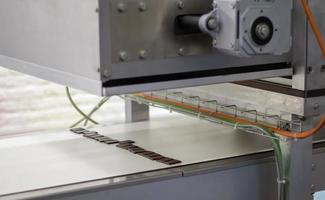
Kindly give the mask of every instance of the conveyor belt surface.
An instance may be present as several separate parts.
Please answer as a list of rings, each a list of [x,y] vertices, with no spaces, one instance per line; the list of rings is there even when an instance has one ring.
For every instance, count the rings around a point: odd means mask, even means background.
[[[56,132],[42,132],[19,137],[0,139],[0,197],[20,193],[48,188],[54,188],[60,186],[92,181],[108,178],[118,177],[165,169],[172,167],[156,162],[116,147],[116,145],[107,145],[68,131],[58,131]],[[237,132],[231,128],[178,116],[165,119],[154,119],[150,121],[130,124],[120,124],[90,129],[118,140],[133,140],[141,147],[181,161],[182,163],[174,166],[178,167],[191,164],[234,157],[267,151],[271,149],[271,145],[268,139],[250,134]]]

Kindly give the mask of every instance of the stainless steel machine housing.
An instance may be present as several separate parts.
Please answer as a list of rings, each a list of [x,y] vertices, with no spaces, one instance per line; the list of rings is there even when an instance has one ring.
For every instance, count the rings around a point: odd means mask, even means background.
[[[86,0],[82,1],[72,0],[41,1],[37,0],[6,0],[1,2],[0,23],[2,30],[0,41],[0,64],[9,68],[100,95],[108,95],[160,89],[191,86],[260,78],[291,75],[290,55],[286,54],[278,56],[266,55],[255,56],[251,58],[243,58],[227,55],[212,48],[212,40],[209,36],[201,33],[187,34],[175,32],[175,21],[178,16],[190,14],[206,14],[213,8],[211,0],[198,1],[194,0],[168,0],[164,1],[146,0],[137,1],[129,0]]]

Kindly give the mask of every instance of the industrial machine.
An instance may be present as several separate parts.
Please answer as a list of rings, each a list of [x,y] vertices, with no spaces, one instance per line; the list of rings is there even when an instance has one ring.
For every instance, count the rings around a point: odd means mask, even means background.
[[[325,190],[325,154],[323,130],[325,107],[325,61],[325,49],[322,37],[325,33],[324,20],[325,3],[321,0],[243,0],[88,0],[1,0],[0,5],[0,65],[15,70],[102,96],[120,95],[126,101],[127,119],[132,123],[109,126],[81,127],[56,133],[46,133],[0,140],[0,153],[2,160],[0,166],[0,198],[7,199],[197,199],[303,200],[312,199],[314,192]],[[171,115],[171,120],[149,120],[149,106],[158,107],[199,119]],[[83,115],[84,120],[92,120],[90,115]]]

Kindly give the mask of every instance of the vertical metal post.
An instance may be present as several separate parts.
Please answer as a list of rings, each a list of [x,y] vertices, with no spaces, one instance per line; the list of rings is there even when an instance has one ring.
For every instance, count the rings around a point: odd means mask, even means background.
[[[313,200],[312,187],[312,137],[306,139],[300,140],[290,140],[285,142],[281,142],[282,153],[284,162],[284,165],[287,172],[287,176],[285,178],[286,184],[285,191],[286,195],[285,196],[285,200]]]
[[[142,104],[129,100],[125,100],[125,119],[127,123],[134,122],[146,121],[149,120],[149,106]]]
[[[301,140],[290,140],[285,142],[281,142],[282,153],[285,165],[288,170],[288,174],[286,178],[288,182],[287,188],[286,188],[288,195],[286,200],[309,200],[313,199],[312,182],[312,137]],[[294,74],[292,78],[292,87],[301,90],[306,91],[314,89],[312,83],[318,78],[312,77],[320,73],[311,73],[313,69],[309,64],[310,63],[311,53],[314,54],[316,48],[310,48],[310,37],[314,37],[310,33],[307,20],[305,14],[299,1],[293,1],[293,41],[292,62],[294,69]],[[305,119],[303,123],[302,130],[307,130],[314,126],[314,121],[313,117],[316,111],[308,104],[309,101],[306,95],[304,110]],[[316,2],[322,2],[321,0]]]
[[[309,137],[305,139],[289,139],[286,141],[281,141],[280,143],[282,154],[283,163],[283,167],[285,171],[285,184],[286,184],[284,189],[286,194],[285,196],[285,200],[313,200],[312,174],[312,167],[313,159],[312,161],[313,149],[313,137]],[[314,126],[314,117],[311,117],[303,119],[302,124],[302,131],[308,130]],[[297,116],[293,115],[293,120],[297,120]],[[296,132],[300,132],[297,129]]]

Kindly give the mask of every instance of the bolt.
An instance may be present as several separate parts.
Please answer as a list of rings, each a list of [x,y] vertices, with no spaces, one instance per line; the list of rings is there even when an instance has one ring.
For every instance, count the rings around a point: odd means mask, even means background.
[[[145,59],[148,57],[148,52],[145,50],[141,50],[140,49],[139,54],[140,59],[144,60]]]
[[[217,45],[217,40],[215,38],[213,41],[213,46],[216,47]]]
[[[117,8],[120,13],[122,13],[126,11],[127,5],[124,3],[119,3]]]
[[[314,68],[310,66],[308,67],[307,68],[307,73],[310,74],[312,73],[313,69]]]
[[[96,8],[95,11],[97,13],[99,13],[99,8]]]
[[[314,184],[312,184],[311,187],[311,192],[314,193],[315,193],[315,190],[316,188]]]
[[[103,72],[103,74],[105,77],[109,77],[110,75],[110,70],[109,69],[105,69]]]
[[[320,69],[320,70],[323,74],[325,71],[325,65],[322,65]]]
[[[314,162],[312,165],[312,171],[315,171],[316,169],[316,164]]]
[[[270,37],[271,32],[271,28],[268,24],[264,23],[261,23],[257,25],[256,28],[255,32],[259,39],[264,40],[265,40],[269,37]]]
[[[183,1],[178,1],[178,8],[180,9],[184,9],[185,6]]]
[[[313,105],[313,109],[316,110],[318,110],[320,106],[318,105],[320,104],[316,103]]]
[[[121,61],[126,61],[128,58],[128,56],[126,52],[125,51],[121,51],[119,54],[119,57]]]
[[[147,10],[147,6],[145,2],[140,2],[139,5],[139,11],[143,12]]]
[[[184,48],[179,48],[178,53],[181,57],[182,56],[184,55]]]
[[[207,28],[212,31],[212,30],[216,30],[218,27],[218,22],[216,18],[214,17],[210,17],[207,21]]]

